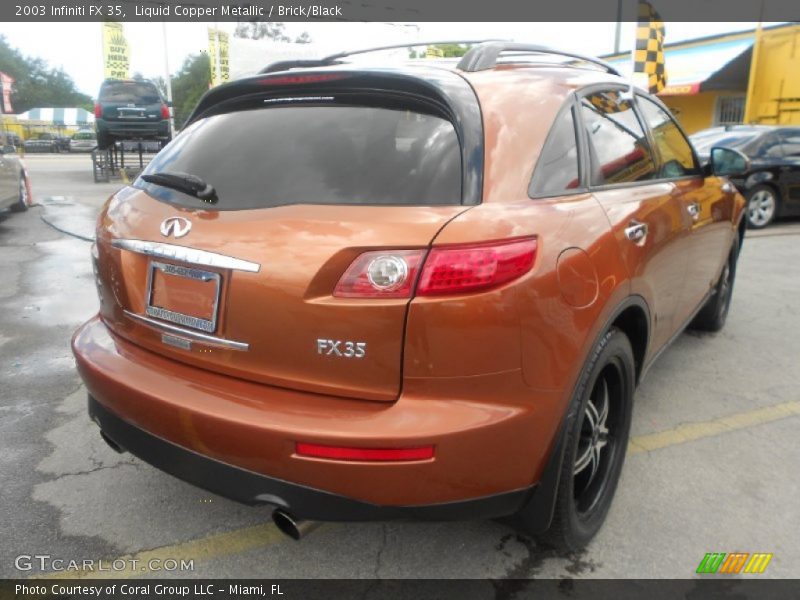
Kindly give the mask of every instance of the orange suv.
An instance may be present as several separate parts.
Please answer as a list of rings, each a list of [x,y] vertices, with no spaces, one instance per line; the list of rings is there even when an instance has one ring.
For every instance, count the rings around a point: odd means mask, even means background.
[[[193,484],[245,503],[272,505],[277,525],[298,537],[304,520],[447,519],[508,517],[519,529],[563,548],[579,548],[599,530],[609,508],[625,457],[635,387],[656,357],[687,324],[716,331],[725,323],[744,226],[743,199],[722,175],[743,172],[748,160],[733,149],[715,149],[705,172],[678,124],[658,99],[636,90],[603,62],[538,46],[487,42],[472,48],[457,64],[423,62],[390,69],[343,64],[344,55],[267,68],[261,74],[211,89],[200,101],[182,132],[133,183],[110,197],[99,218],[93,256],[101,311],[74,334],[73,351],[89,394],[89,411],[109,444]]]

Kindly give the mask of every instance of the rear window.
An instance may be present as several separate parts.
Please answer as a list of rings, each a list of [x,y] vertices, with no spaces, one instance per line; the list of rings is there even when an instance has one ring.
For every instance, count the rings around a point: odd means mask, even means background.
[[[216,115],[198,121],[187,128],[149,164],[144,174],[163,172],[186,173],[200,177],[216,189],[219,200],[213,208],[217,210],[255,209],[290,204],[397,205],[430,205],[461,204],[461,152],[456,132],[448,120],[411,111],[362,106],[305,106],[262,108]],[[136,184],[158,199],[184,206],[209,209],[209,205],[181,192],[145,182],[140,178]]]
[[[104,102],[137,103],[144,103],[149,104],[158,103],[162,100],[156,88],[153,84],[144,82],[121,82],[112,82],[103,84],[100,94],[99,101]]]
[[[78,132],[73,135],[72,139],[77,141],[88,140],[94,140],[96,135],[92,132]]]

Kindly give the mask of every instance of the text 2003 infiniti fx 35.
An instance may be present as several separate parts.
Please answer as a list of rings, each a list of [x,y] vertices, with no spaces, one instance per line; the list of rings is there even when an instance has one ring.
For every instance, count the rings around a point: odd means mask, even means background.
[[[94,259],[101,311],[74,335],[73,349],[89,394],[89,412],[110,444],[198,486],[237,500],[274,506],[276,523],[297,536],[298,520],[449,519],[510,517],[519,528],[562,548],[577,548],[591,540],[607,514],[624,461],[635,386],[657,354],[688,324],[715,331],[725,324],[742,236],[744,199],[720,176],[746,169],[746,159],[734,150],[717,149],[705,174],[684,134],[658,99],[636,91],[599,60],[585,59],[582,66],[535,62],[545,48],[490,42],[471,49],[459,64],[366,69],[321,59],[319,66],[265,73],[215,88],[203,97],[180,136],[162,151],[135,182],[112,196],[99,217]]]

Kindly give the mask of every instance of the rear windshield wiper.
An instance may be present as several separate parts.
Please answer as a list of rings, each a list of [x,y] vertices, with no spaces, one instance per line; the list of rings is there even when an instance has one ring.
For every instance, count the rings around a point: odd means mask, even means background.
[[[141,176],[144,181],[183,192],[196,197],[202,201],[213,204],[218,201],[216,191],[213,186],[205,182],[202,178],[192,174],[177,172],[162,172],[160,173],[145,174]]]

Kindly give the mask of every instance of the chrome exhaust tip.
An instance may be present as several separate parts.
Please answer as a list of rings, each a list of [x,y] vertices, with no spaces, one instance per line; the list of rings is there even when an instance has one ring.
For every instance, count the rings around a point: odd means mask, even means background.
[[[277,528],[283,533],[297,542],[303,537],[321,525],[321,523],[316,521],[309,521],[297,519],[289,513],[281,509],[275,509],[272,514],[273,521]]]
[[[124,448],[123,448],[108,436],[101,430],[100,434],[102,438],[111,449],[120,454],[122,454],[126,452]]]

